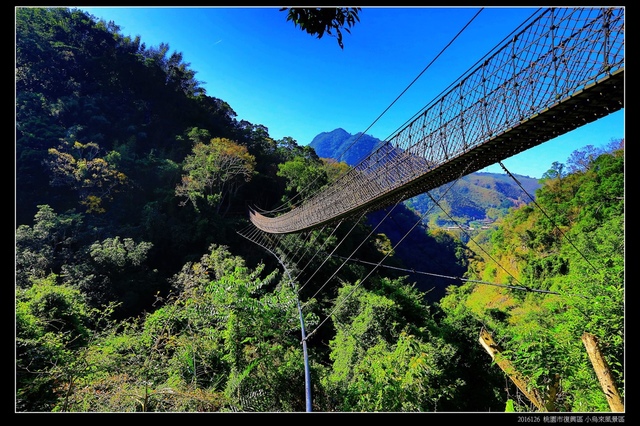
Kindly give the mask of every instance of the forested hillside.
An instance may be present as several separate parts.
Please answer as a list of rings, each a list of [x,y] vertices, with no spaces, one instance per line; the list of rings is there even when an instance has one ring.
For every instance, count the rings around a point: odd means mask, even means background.
[[[490,229],[471,234],[421,226],[409,231],[420,217],[408,207],[394,212],[383,228],[375,228],[383,212],[370,215],[367,221],[350,221],[333,232],[321,228],[294,242],[304,245],[296,281],[268,252],[237,234],[248,222],[247,207],[291,208],[297,199],[327,184],[350,166],[318,156],[314,149],[289,138],[273,140],[267,126],[238,119],[230,104],[205,91],[180,53],[171,51],[169,45],[151,46],[121,33],[118,27],[71,8],[16,8],[16,56],[15,411],[23,412],[300,412],[308,406],[305,369],[309,370],[312,412],[493,412],[516,411],[605,412],[612,411],[581,339],[585,332],[596,337],[619,396],[624,397],[624,141],[612,142],[607,151],[581,158],[580,167],[559,167],[541,179],[535,203],[509,208]],[[489,333],[503,349],[499,356],[509,361],[544,406],[515,384],[479,343],[480,332]],[[423,257],[419,270],[406,262],[411,251]],[[307,332],[306,360],[301,346],[301,321]],[[437,287],[442,294],[429,300],[429,290]],[[342,263],[344,255],[360,262]]]

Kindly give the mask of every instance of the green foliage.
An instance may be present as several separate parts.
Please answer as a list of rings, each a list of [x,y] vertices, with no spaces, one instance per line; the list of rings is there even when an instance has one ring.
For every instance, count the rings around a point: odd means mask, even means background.
[[[52,157],[48,165],[52,169],[54,178],[51,185],[68,185],[74,190],[79,192],[80,204],[86,206],[87,213],[103,213],[107,210],[103,205],[103,200],[111,200],[115,192],[128,181],[125,174],[117,170],[114,165],[119,160],[119,154],[113,150],[103,158],[98,156],[100,149],[98,145],[94,143],[83,144],[76,141],[71,148],[70,143],[64,143],[59,149],[50,148],[49,153]]]
[[[355,8],[281,8],[280,11],[287,11],[287,20],[292,22],[311,35],[315,35],[318,39],[322,38],[325,33],[332,36],[335,30],[335,36],[341,49],[344,48],[343,41],[342,30],[346,31],[350,34],[350,27],[354,26],[356,22],[360,22],[358,15],[362,8],[357,7]]]
[[[34,226],[22,225],[18,226],[16,233],[16,287],[25,288],[31,286],[31,280],[43,278],[51,273],[60,274],[65,266],[76,264],[80,255],[78,250],[85,241],[83,229],[83,220],[82,215],[73,213],[61,215],[56,214],[49,205],[40,205],[34,219]]]
[[[126,238],[122,241],[117,237],[112,239],[108,239],[101,243],[96,243],[91,246],[90,254],[96,263],[106,265],[108,269],[123,268],[128,265],[137,266],[142,264],[146,257],[146,255],[152,245],[144,242],[137,245],[132,239]]]
[[[507,402],[505,409],[505,412],[514,412],[516,411],[514,407],[514,402],[512,399],[508,399]]]
[[[198,211],[198,199],[204,200],[206,205],[214,207],[218,214],[225,202],[229,203],[228,199],[237,194],[239,188],[246,182],[250,181],[254,173],[255,165],[255,157],[249,153],[246,148],[230,140],[222,138],[213,138],[207,143],[197,142],[193,148],[193,153],[186,158],[183,165],[183,169],[186,174],[182,176],[182,181],[176,188],[176,195],[188,199],[180,204],[182,205],[189,200]]]
[[[26,289],[17,287],[16,294],[16,407],[18,411],[51,411],[59,403],[64,403],[66,395],[73,387],[78,378],[87,373],[87,368],[82,355],[85,349],[91,342],[93,331],[100,323],[98,319],[101,314],[89,308],[79,290],[63,284],[58,284],[55,274],[46,277],[32,280],[32,286]],[[111,309],[106,309],[107,316]]]
[[[88,247],[88,256],[81,263],[64,267],[66,281],[82,289],[89,299],[91,305],[97,307],[112,303],[121,303],[117,310],[119,317],[126,317],[139,310],[144,306],[150,306],[154,300],[154,296],[166,287],[160,283],[156,271],[150,270],[147,264],[147,256],[153,245],[148,242],[137,243],[131,238],[122,239],[118,236],[100,241],[96,241]]]
[[[475,262],[472,267],[486,280],[525,285],[533,289],[550,290],[553,294],[516,292],[512,290],[480,287],[469,293],[452,293],[441,303],[449,317],[455,306],[463,304],[471,308],[484,325],[490,328],[505,349],[504,354],[531,385],[546,396],[556,381],[560,379],[560,389],[553,402],[557,411],[609,411],[609,407],[581,340],[583,333],[587,332],[597,336],[604,356],[616,383],[623,395],[624,373],[624,158],[622,151],[613,151],[591,161],[588,169],[571,174],[548,176],[536,196],[539,208],[527,207],[513,211],[503,218],[499,229],[493,232],[490,245],[486,248],[493,261]],[[494,263],[511,266],[505,271],[497,272]]]
[[[144,306],[150,306],[156,293],[163,291],[168,285],[161,283],[158,272],[148,268],[148,254],[153,245],[148,242],[137,243],[131,238],[112,237],[101,241],[92,241],[95,233],[85,228],[82,215],[73,213],[57,215],[49,205],[42,205],[35,217],[33,226],[21,225],[16,232],[16,285],[21,288],[29,288],[33,279],[40,279],[52,273],[56,275],[56,280],[81,290],[87,302],[91,307],[100,308],[108,305],[112,302],[120,305],[116,310],[121,317],[138,311]]]
[[[293,159],[278,165],[278,170],[277,175],[286,179],[286,192],[282,201],[286,203],[296,204],[318,191],[328,181],[327,174],[322,162],[318,159],[314,159],[296,155]]]
[[[379,291],[369,292],[356,285],[346,285],[340,289],[337,309],[334,315],[337,336],[330,343],[333,369],[322,381],[339,411],[437,411],[440,403],[452,398],[462,383],[447,374],[448,364],[455,354],[455,349],[444,341],[430,334],[426,326],[430,321],[430,313],[417,293],[401,281],[394,282],[384,280]]]
[[[225,247],[211,247],[211,252],[196,263],[188,265],[174,279],[176,287],[182,290],[166,301],[165,305],[143,319],[106,332],[86,353],[90,374],[77,378],[77,385],[67,397],[67,409],[73,411],[220,411],[231,410],[254,411],[297,411],[303,407],[304,371],[297,341],[290,332],[297,328],[294,299],[290,286],[282,285],[267,293],[264,287],[272,285],[276,276],[275,272],[261,279],[262,268],[251,271],[245,267],[242,259],[231,255]]]

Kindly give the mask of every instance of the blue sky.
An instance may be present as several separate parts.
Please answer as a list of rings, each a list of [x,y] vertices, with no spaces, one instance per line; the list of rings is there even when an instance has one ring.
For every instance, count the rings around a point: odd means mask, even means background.
[[[335,38],[327,35],[318,39],[295,27],[277,7],[77,7],[99,18],[114,22],[120,26],[122,34],[140,38],[149,47],[167,43],[171,52],[181,52],[208,95],[226,101],[237,114],[237,119],[267,126],[271,138],[278,139],[289,136],[304,146],[320,133],[342,128],[353,135],[362,131],[380,139],[388,139],[459,77],[472,68],[488,52],[499,45],[538,9],[529,7],[436,7],[380,7],[364,8],[360,15],[360,22],[343,35],[344,49],[340,49]],[[565,162],[572,152],[587,145],[602,147],[614,139],[624,138],[624,109],[503,161],[509,172],[539,178],[556,161]],[[482,170],[503,173],[498,164]]]

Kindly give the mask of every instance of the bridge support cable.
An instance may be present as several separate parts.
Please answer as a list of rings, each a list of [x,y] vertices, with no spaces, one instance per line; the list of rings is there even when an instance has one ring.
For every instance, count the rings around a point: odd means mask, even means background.
[[[467,235],[470,241],[474,243],[487,257],[493,260],[498,267],[499,267],[516,282],[520,284],[520,288],[525,289],[528,291],[535,291],[521,284],[513,274],[509,271],[497,261],[479,244],[473,239],[473,237],[460,226],[458,225],[460,230]],[[450,220],[457,224],[457,221],[443,208],[439,204],[428,192],[427,194],[432,202],[439,207],[442,212],[446,214],[449,219]]]
[[[301,261],[304,256],[305,256],[313,243],[312,240],[315,241],[318,237],[321,230],[317,233],[314,234],[311,230],[303,231],[303,237],[300,243],[296,245],[295,251],[291,259],[292,263],[296,264]]]
[[[393,245],[392,249],[387,252],[378,263],[374,264],[373,268],[368,272],[366,276],[357,283],[349,294],[335,304],[333,310],[326,316],[324,320],[319,323],[307,336],[310,337],[329,319],[338,308],[348,300],[351,296],[383,263],[414,230],[419,225],[423,222],[424,218],[428,215],[431,210],[431,207],[421,214],[411,228]],[[396,203],[379,222],[378,224],[364,240],[361,244],[362,245],[385,220],[390,216],[392,212],[403,199],[399,199]],[[454,182],[441,194],[440,199],[442,199],[464,174],[463,174]],[[352,259],[357,250],[356,248],[349,257],[343,258],[343,262],[339,269]]]
[[[533,289],[529,287],[495,283],[487,281],[469,279],[461,277],[444,275],[440,274],[411,269],[396,267],[380,263],[369,262],[354,258],[350,259],[340,256],[335,256],[342,259],[371,266],[405,272],[411,274],[417,274],[448,279],[454,282],[463,283],[468,283],[476,285],[486,285],[513,290],[544,294],[551,294],[553,295],[566,296],[561,293],[553,291],[540,289]],[[576,297],[586,298],[586,296],[578,294]]]
[[[309,284],[316,274],[325,264],[336,251],[349,236],[351,233],[365,216],[365,213],[362,213],[360,217],[355,221],[352,226],[349,230],[343,237],[333,248],[331,252],[327,254],[325,258],[319,266],[315,268],[314,272],[309,276],[305,282],[301,287],[301,289],[306,287]],[[317,292],[311,297],[314,297],[319,293]],[[326,283],[320,288],[322,288],[327,284]]]
[[[378,269],[391,253],[395,251],[400,244],[413,232],[418,225],[420,225],[431,210],[431,207],[421,214],[414,224],[403,236],[400,240],[393,245],[392,250],[389,250],[377,264],[374,264],[374,266],[363,279],[361,279],[350,293],[335,305],[331,313],[326,316],[324,320],[320,322],[312,332],[308,334],[308,337],[312,336],[333,314],[337,309],[340,306],[345,303],[356,290],[365,281]],[[370,238],[378,227],[387,219],[402,200],[400,197],[396,203],[386,214],[371,231],[368,236],[364,238],[361,244],[353,251],[349,257],[340,257],[343,259],[343,263],[325,283],[321,288],[321,289],[330,281],[345,264],[353,259],[353,257],[362,244]],[[441,194],[440,199],[442,199],[464,174],[464,173]],[[333,252],[328,257],[336,256]]]
[[[536,201],[524,188],[517,178],[511,174],[509,170],[500,162],[500,167],[504,170],[506,174],[510,176],[524,192],[528,195],[532,202],[541,212],[557,230],[562,236],[576,251],[584,260],[586,264],[592,268],[594,273],[596,273],[599,271],[577,246],[574,243],[569,237],[557,224]]]
[[[312,405],[311,382],[307,343],[307,337],[302,309],[298,295],[298,292],[295,287],[295,282],[292,277],[288,266],[277,254],[273,249],[276,247],[270,244],[274,240],[268,241],[260,237],[268,234],[254,228],[253,230],[251,225],[238,234],[255,243],[263,247],[275,257],[281,265],[296,296],[296,303],[300,322],[301,332],[301,342],[303,350],[303,354],[305,375],[305,390],[306,412],[312,412]],[[270,245],[262,245],[266,243]]]
[[[518,279],[505,268],[498,262],[479,244],[475,241],[473,237],[460,226],[458,225],[462,232],[466,234],[470,241],[472,241],[480,250],[484,252],[486,256],[490,258],[507,274],[516,282],[521,285],[517,289],[523,289],[530,292],[536,292],[537,290],[530,288],[519,283]],[[427,193],[428,197],[430,198],[434,205],[438,206],[443,213],[452,221],[457,224],[457,221],[440,205],[439,200],[435,200],[431,194]],[[507,174],[512,177],[525,193],[533,200],[517,179],[508,171],[504,165],[500,161],[500,164]],[[451,189],[451,185],[447,190]],[[444,197],[440,197],[441,200]]]
[[[407,199],[443,185],[455,179],[464,168],[471,173],[510,157],[619,110],[624,107],[624,7],[603,7],[599,8],[550,8],[542,13],[476,68],[467,73],[457,84],[410,123],[328,187],[285,213],[271,217],[252,210],[249,219],[258,228],[272,234],[294,233],[332,223],[362,212],[369,212],[393,205],[398,196]],[[466,167],[473,161],[473,168]]]
[[[335,269],[331,276],[327,279],[323,285],[321,285],[311,298],[315,298],[322,290],[338,273],[347,263],[348,260],[351,259],[364,244],[375,232],[378,228],[390,215],[395,208],[399,205],[402,200],[400,198],[396,203],[378,223],[375,227],[373,227],[369,233],[352,252],[347,258],[340,266]],[[325,261],[334,255],[335,249],[327,257]]]
[[[322,243],[315,251],[313,255],[308,257],[306,264],[300,268],[296,276],[296,280],[298,280],[302,274],[315,258],[317,255],[323,251],[326,245],[330,240],[343,222],[342,221],[335,225],[332,229],[331,233],[323,239]],[[316,233],[317,239],[322,235],[322,231]],[[304,288],[303,285],[300,289]]]

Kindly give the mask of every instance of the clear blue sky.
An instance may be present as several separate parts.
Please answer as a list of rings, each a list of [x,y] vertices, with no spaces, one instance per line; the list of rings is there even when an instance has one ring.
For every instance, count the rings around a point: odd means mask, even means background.
[[[78,7],[95,16],[118,24],[123,35],[138,36],[149,47],[167,43],[171,52],[181,52],[208,95],[226,101],[237,114],[237,119],[267,126],[271,138],[278,139],[289,136],[304,146],[320,133],[342,128],[352,134],[363,132],[380,139],[389,138],[459,77],[472,68],[488,52],[499,45],[538,9],[529,7],[476,7],[364,8],[360,15],[360,21],[343,37],[344,49],[340,49],[335,38],[327,35],[318,39],[295,27],[277,7]],[[602,147],[614,139],[624,138],[624,109],[502,162],[513,173],[540,178],[556,160],[564,163],[572,152],[587,145]],[[504,173],[498,164],[482,171]]]

